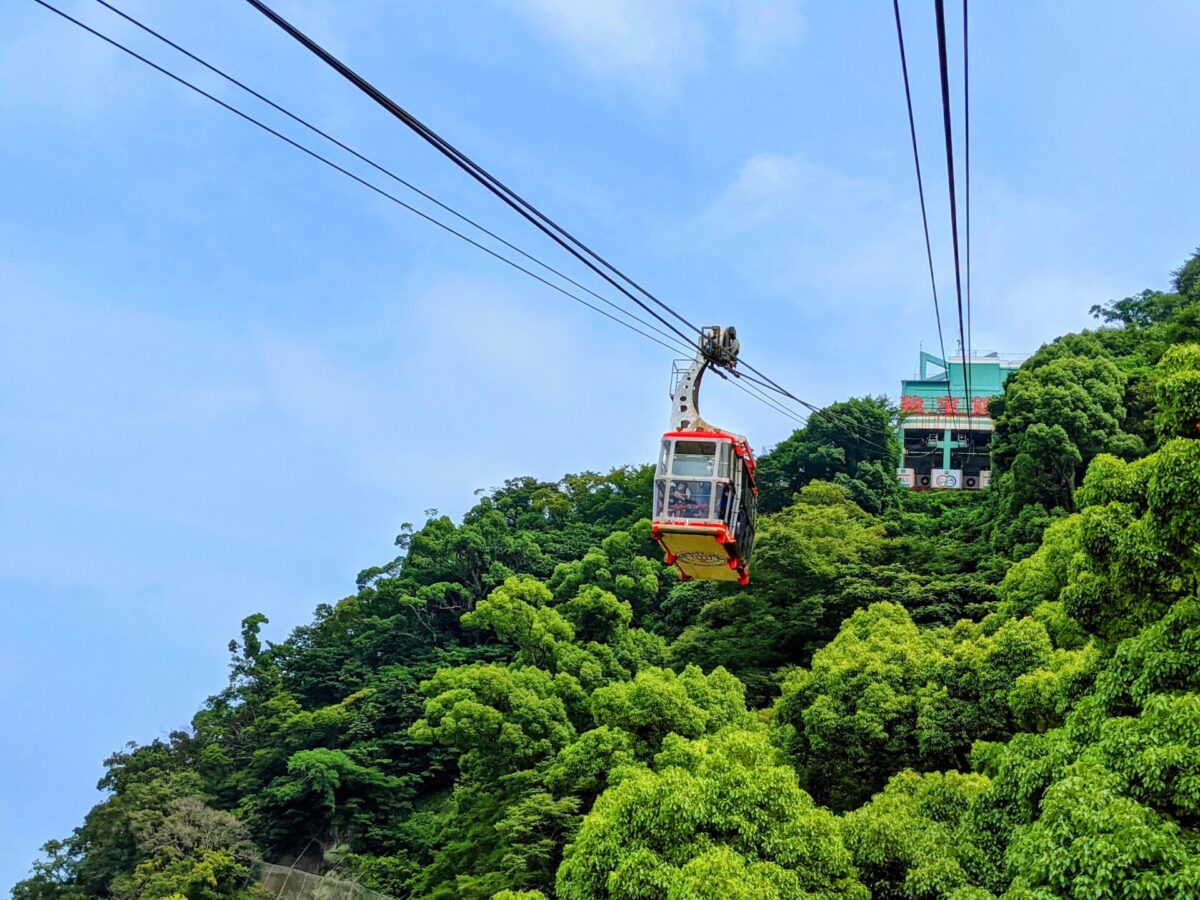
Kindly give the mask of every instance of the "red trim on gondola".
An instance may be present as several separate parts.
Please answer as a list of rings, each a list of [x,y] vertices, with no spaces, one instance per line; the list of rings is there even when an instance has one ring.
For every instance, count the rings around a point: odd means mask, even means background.
[[[715,431],[674,431],[663,434],[664,439],[670,439],[679,438],[683,439],[706,438],[731,442],[738,443],[737,438],[733,435],[725,432]]]

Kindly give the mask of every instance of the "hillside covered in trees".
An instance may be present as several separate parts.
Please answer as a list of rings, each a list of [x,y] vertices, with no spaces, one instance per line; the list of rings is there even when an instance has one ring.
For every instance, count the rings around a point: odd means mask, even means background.
[[[797,898],[1162,898],[1200,896],[1200,254],[1174,274],[1172,293],[1149,292],[1093,308],[1099,327],[1041,347],[994,402],[993,487],[980,493],[908,493],[895,486],[894,430],[895,411],[882,396],[835,403],[837,423],[816,417],[760,460],[762,518],[749,589],[678,580],[649,542],[650,467],[628,467],[546,483],[518,477],[487,494],[458,524],[443,516],[401,531],[396,559],[359,573],[357,593],[326,606],[279,645],[261,641],[262,615],[248,615],[231,645],[230,681],[196,713],[189,730],[113,754],[101,786],[108,793],[70,837],[50,842],[15,899],[254,897],[249,865],[261,858],[356,881],[396,898],[686,900]]]

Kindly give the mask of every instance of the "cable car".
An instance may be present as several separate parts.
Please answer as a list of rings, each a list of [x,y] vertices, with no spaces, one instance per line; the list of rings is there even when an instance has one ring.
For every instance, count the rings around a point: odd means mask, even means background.
[[[652,530],[652,537],[663,549],[666,562],[679,568],[682,580],[697,579],[748,582],[750,557],[754,539],[757,504],[754,458],[746,438],[711,426],[698,415],[698,391],[704,371],[713,366],[731,370],[736,364],[739,347],[734,327],[713,326],[702,329],[697,356],[685,370],[676,365],[673,396],[672,429],[663,435],[655,479]]]

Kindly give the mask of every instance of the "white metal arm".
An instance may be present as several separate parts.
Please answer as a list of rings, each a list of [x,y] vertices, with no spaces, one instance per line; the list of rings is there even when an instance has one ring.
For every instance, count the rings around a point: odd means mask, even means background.
[[[699,388],[704,373],[711,365],[732,370],[736,365],[740,346],[734,326],[710,326],[702,329],[696,355],[688,368],[679,373],[673,390],[671,426],[673,431],[720,431],[701,418],[699,411]]]

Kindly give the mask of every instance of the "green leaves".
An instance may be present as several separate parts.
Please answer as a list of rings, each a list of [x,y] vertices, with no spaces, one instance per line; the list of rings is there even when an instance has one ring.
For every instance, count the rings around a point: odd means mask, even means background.
[[[556,645],[560,642],[570,642],[574,637],[574,630],[557,610],[547,608],[546,604],[553,599],[549,590],[538,580],[527,577],[511,577],[498,587],[472,611],[462,616],[461,622],[467,628],[490,628],[501,640],[514,645],[520,650],[523,662],[530,665],[543,665],[554,658]]]
[[[1196,590],[1200,568],[1200,441],[1174,439],[1154,454],[1129,465],[1111,457],[1099,457],[1089,471],[1079,497],[1086,507],[1054,536],[1054,546],[1014,568],[1010,587],[1018,588],[1018,577],[1031,578],[1040,571],[1048,587],[1061,585],[1059,595],[1066,611],[1090,631],[1112,642],[1133,634],[1162,615],[1179,598]],[[1048,598],[1049,589],[1039,595]]]
[[[632,736],[635,753],[646,762],[657,751],[668,734],[694,738],[730,725],[745,716],[745,691],[740,682],[720,667],[707,676],[697,667],[688,665],[679,676],[669,670],[651,668],[639,673],[632,681],[617,683],[593,692],[590,704],[597,725],[621,729]]]
[[[592,900],[596,898],[639,898],[798,897],[811,890],[825,897],[867,898],[867,892],[857,881],[835,817],[812,804],[763,732],[734,729],[694,742],[674,737],[653,770],[631,770],[599,798],[564,855],[555,886],[560,900]]]
[[[1090,685],[1099,661],[1091,649],[1054,651],[1046,626],[1033,618],[1009,619],[992,632],[964,621],[952,628],[918,629],[901,606],[882,603],[857,612],[846,621],[835,640],[814,655],[811,668],[789,674],[775,710],[782,741],[792,754],[804,785],[818,799],[839,810],[854,808],[883,786],[891,775],[907,767],[922,770],[946,767],[966,768],[968,751],[974,741],[1006,737],[1025,726],[1042,730],[1060,722],[1072,702]]]
[[[555,678],[543,670],[532,667],[511,668],[497,665],[480,664],[440,670],[423,688],[428,697],[424,718],[413,724],[411,731],[415,738],[438,741],[459,751],[459,767],[464,773],[484,779],[494,778],[539,764],[548,759],[573,738],[576,732],[568,717],[564,695],[569,699],[578,686],[568,677]]]
[[[633,613],[629,603],[618,600],[616,596],[596,586],[588,586],[579,591],[577,595],[560,607],[561,614],[575,627],[575,633],[579,640],[610,644],[617,642],[629,627]]]
[[[296,752],[288,759],[288,775],[273,782],[269,789],[270,796],[281,802],[292,803],[301,798],[320,805],[331,811],[337,808],[337,796],[345,790],[366,791],[398,787],[399,783],[393,783],[380,773],[358,764],[344,751],[318,748]]]
[[[1164,440],[1176,437],[1200,439],[1200,343],[1173,346],[1166,352],[1157,367],[1155,383],[1155,398],[1158,411],[1155,420],[1157,432]]]
[[[1018,888],[1045,889],[1072,897],[1107,897],[1156,898],[1196,896],[1200,891],[1200,860],[1175,824],[1121,794],[1121,778],[1101,766],[1081,762],[1067,769],[1064,778],[1046,791],[1038,821],[1018,831],[1007,856]]]
[[[814,480],[830,482],[844,478],[858,502],[876,513],[891,504],[897,490],[892,473],[899,455],[893,425],[893,412],[885,397],[865,397],[832,404],[760,459],[758,469],[761,508],[766,512],[775,512],[791,504],[795,493]]]
[[[1180,567],[1194,575],[1200,558],[1200,441],[1177,439],[1166,444],[1158,453],[1147,490],[1147,501],[1153,533],[1150,539],[1160,539],[1179,559]]]
[[[1080,355],[1069,341],[1047,345],[1027,361],[1006,385],[991,449],[994,469],[1013,476],[1002,482],[1008,494],[1009,514],[1016,515],[1020,508],[1037,504],[1047,509],[1060,507],[1071,510],[1076,482],[1092,459],[1104,451],[1121,456],[1135,455],[1142,450],[1141,440],[1123,432],[1125,375],[1105,352]]]
[[[966,814],[990,784],[984,776],[953,773],[920,775],[907,770],[892,778],[885,789],[867,804],[844,817],[843,836],[862,881],[875,896],[908,898],[945,897],[971,883],[972,860],[979,851],[965,839],[963,825]]]
[[[810,649],[833,635],[846,609],[837,605],[840,588],[848,587],[878,564],[885,551],[884,527],[849,499],[846,487],[815,481],[799,491],[796,503],[779,513],[761,518],[754,554],[752,584],[747,591],[721,592],[702,609],[699,620],[685,630],[671,650],[676,664],[694,663],[706,668],[723,666],[748,683],[755,701],[762,702],[768,693],[770,670],[807,658]]]

